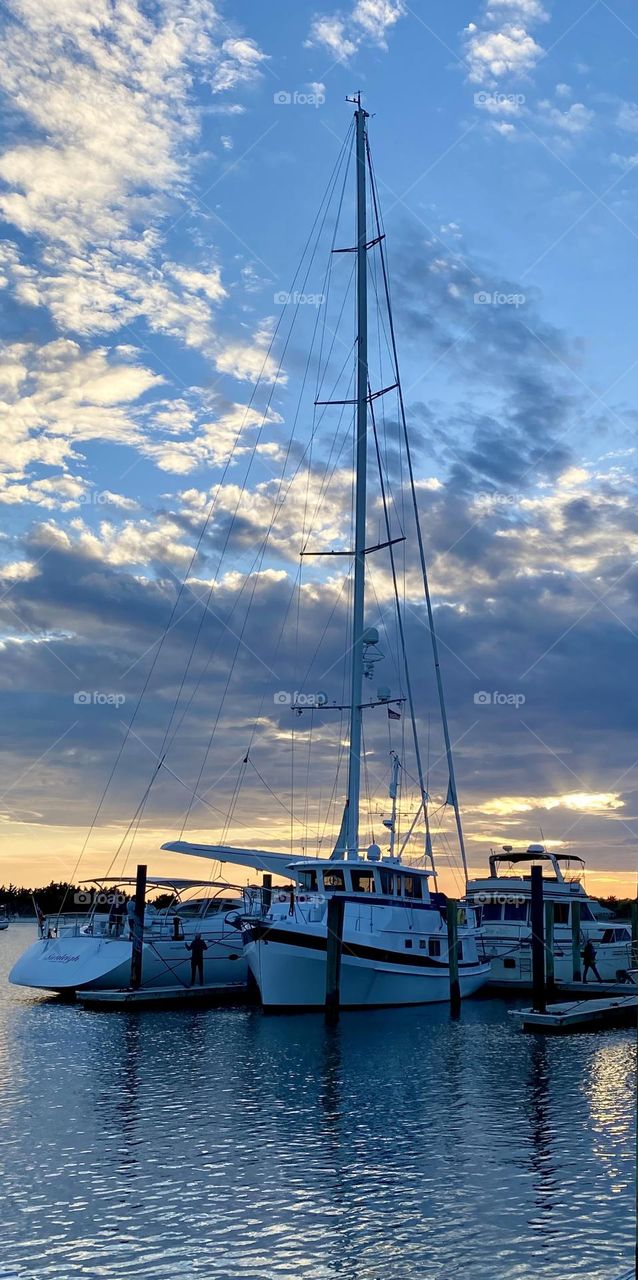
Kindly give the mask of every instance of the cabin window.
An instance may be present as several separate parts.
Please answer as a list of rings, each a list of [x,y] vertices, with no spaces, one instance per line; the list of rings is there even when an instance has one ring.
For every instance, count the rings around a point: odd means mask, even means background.
[[[405,895],[407,898],[418,899],[422,899],[422,881],[420,877],[414,876],[405,876]]]
[[[300,888],[308,892],[314,892],[318,890],[317,872],[313,869],[304,870],[299,873],[299,878]]]
[[[481,916],[482,922],[493,922],[500,921],[502,917],[502,905],[495,903],[484,903],[481,909]]]
[[[394,877],[393,873],[381,868],[379,872],[382,893],[390,896],[394,895]]]
[[[401,897],[403,890],[403,879],[401,875],[397,874],[396,877],[396,896]]]
[[[510,922],[525,922],[527,918],[527,903],[517,904],[510,903],[505,905],[504,910],[504,920]]]
[[[374,873],[370,870],[352,870],[352,877],[353,891],[359,893],[375,893]]]
[[[595,920],[595,917],[589,906],[586,902],[581,902],[581,920],[591,921]]]
[[[569,903],[556,902],[554,905],[554,923],[558,925],[569,925]]]
[[[420,939],[419,944],[420,949],[425,950],[427,947],[427,943],[426,939]]]
[[[330,891],[341,891],[345,890],[345,879],[343,870],[336,869],[334,870],[324,870],[323,875],[324,889]]]
[[[412,939],[405,939],[405,948],[407,949],[411,949],[413,945]]]
[[[439,939],[430,938],[428,947],[430,957],[439,957],[441,954],[441,943]]]

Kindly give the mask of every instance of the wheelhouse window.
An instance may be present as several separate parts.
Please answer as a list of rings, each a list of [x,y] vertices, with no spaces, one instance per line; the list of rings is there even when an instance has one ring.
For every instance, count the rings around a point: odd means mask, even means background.
[[[386,895],[394,895],[394,874],[391,872],[381,868],[379,872],[380,878],[381,892]]]
[[[554,923],[560,925],[569,925],[570,909],[570,903],[555,902],[554,907]]]
[[[527,918],[527,903],[517,904],[505,904],[504,911],[504,920],[510,922],[525,922]]]
[[[405,876],[405,895],[407,898],[418,899],[422,899],[422,881],[421,877],[415,876]]]
[[[589,921],[593,921],[595,919],[594,915],[589,906],[586,902],[581,902],[581,920]]]
[[[401,897],[403,893],[403,877],[397,873],[396,878],[396,885],[395,890],[396,896]]]
[[[371,870],[352,870],[352,879],[353,891],[359,893],[372,893],[376,892],[374,877],[374,872]]]
[[[304,870],[299,873],[299,884],[301,889],[307,892],[315,892],[318,888],[318,884],[317,873],[315,869],[307,869],[309,870]]]
[[[346,889],[344,872],[338,868],[333,870],[324,870],[323,877],[324,889],[328,891],[342,891]]]
[[[496,922],[502,920],[502,908],[501,904],[487,902],[481,906],[481,922]]]

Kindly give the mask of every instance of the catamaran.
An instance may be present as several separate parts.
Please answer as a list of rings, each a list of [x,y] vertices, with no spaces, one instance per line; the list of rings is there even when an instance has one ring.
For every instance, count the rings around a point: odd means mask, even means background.
[[[245,954],[265,1008],[315,1008],[325,1005],[329,973],[328,955],[330,903],[335,899],[343,900],[339,1003],[344,1007],[426,1004],[449,999],[450,974],[445,897],[436,891],[436,873],[429,822],[430,801],[424,771],[406,638],[405,603],[400,597],[395,545],[406,541],[404,533],[394,537],[390,514],[389,479],[375,414],[375,402],[388,392],[397,391],[398,433],[408,484],[429,634],[432,642],[447,765],[447,797],[454,809],[462,861],[466,868],[464,843],[404,405],[402,396],[377,190],[368,145],[367,115],[359,94],[349,100],[355,105],[352,141],[356,174],[356,245],[331,252],[355,254],[357,327],[354,351],[354,399],[317,399],[314,404],[352,406],[354,467],[354,549],[307,553],[349,555],[354,567],[351,605],[349,699],[335,708],[349,715],[347,796],[340,833],[330,858],[291,857],[289,870],[300,886],[288,902],[274,899],[262,916],[247,917],[243,923]],[[390,814],[383,820],[390,839],[384,852],[375,841],[362,843],[361,832],[364,716],[384,707],[390,720],[400,720],[404,705],[409,719],[418,787],[418,805],[401,842],[399,838],[398,790],[406,768],[397,751],[390,752]],[[368,557],[387,551],[400,654],[399,664],[404,696],[393,699],[390,687],[368,688],[380,656],[378,631],[366,619]],[[388,386],[372,387],[368,353],[368,289],[371,253],[376,253],[373,282],[383,292],[391,369]],[[480,937],[472,911],[461,911],[458,924],[459,976],[461,995],[472,995],[487,981],[491,965],[480,952]],[[376,462],[378,477],[376,508],[380,524],[379,538],[370,546],[367,480]],[[164,844],[163,849],[218,859],[221,849],[179,841]],[[423,828],[422,852],[414,860],[413,843],[418,824]],[[303,703],[295,700],[291,709],[302,715]],[[368,196],[374,224],[368,232]],[[332,710],[324,699],[322,713]]]
[[[469,880],[466,903],[476,912],[481,926],[484,950],[491,962],[490,982],[497,985],[527,987],[532,983],[531,932],[531,865],[540,865],[543,870],[544,900],[553,905],[555,978],[562,981],[571,981],[573,976],[573,936],[574,914],[578,912],[578,945],[580,951],[587,941],[593,942],[596,953],[596,966],[602,981],[613,982],[623,981],[632,964],[632,938],[630,925],[621,920],[600,920],[594,912],[595,904],[586,892],[583,881],[585,866],[583,859],[571,853],[555,853],[542,844],[531,844],[526,849],[516,850],[509,845],[490,852],[488,876]]]

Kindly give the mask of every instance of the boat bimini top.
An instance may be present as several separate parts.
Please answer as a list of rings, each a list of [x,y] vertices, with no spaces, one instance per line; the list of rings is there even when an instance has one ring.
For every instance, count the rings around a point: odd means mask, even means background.
[[[566,877],[564,872],[569,870],[572,863],[577,865],[575,878],[585,870],[585,864],[583,859],[573,854],[555,854],[541,844],[531,844],[525,851],[515,851],[512,846],[503,846],[503,853],[492,852],[489,857],[490,877],[498,880],[500,868],[504,864],[509,868],[522,864],[548,864],[551,868],[558,883],[565,883]]]

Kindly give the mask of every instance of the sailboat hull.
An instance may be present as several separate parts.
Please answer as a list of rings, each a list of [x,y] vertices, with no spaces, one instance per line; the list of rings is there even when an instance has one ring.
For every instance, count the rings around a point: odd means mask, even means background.
[[[77,990],[96,990],[126,987],[130,981],[131,961],[131,942],[122,939],[77,936],[43,939],[33,944],[18,960],[9,974],[11,984],[67,994]],[[143,946],[142,965],[142,980],[144,989],[173,987],[182,989],[190,984],[190,958],[183,941],[158,940]],[[248,982],[248,971],[238,935],[235,947],[206,938],[208,948],[204,958],[204,980],[206,984],[243,988]]]
[[[319,933],[309,934],[307,930],[295,937],[291,932],[257,927],[246,929],[245,948],[249,969],[258,986],[263,1006],[270,1009],[316,1009],[324,1007],[326,994],[326,938]],[[384,1007],[438,1003],[450,1000],[449,973],[447,965],[431,966],[410,965],[401,952],[394,956],[377,944],[369,945],[360,935],[357,943],[345,942],[341,962],[340,1006],[344,1008]],[[490,972],[489,963],[461,965],[459,973],[462,997],[471,996],[487,982]],[[356,948],[369,954],[350,954]]]

